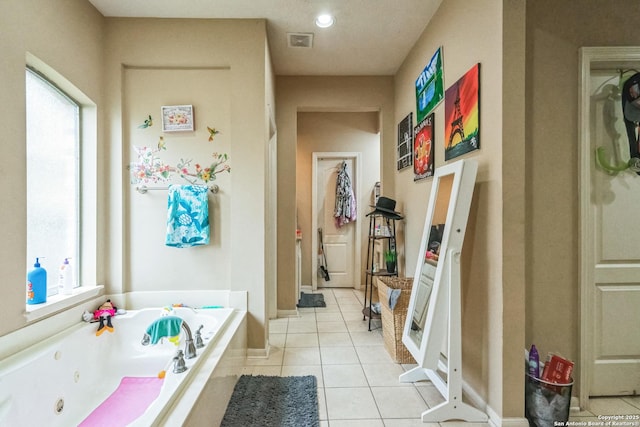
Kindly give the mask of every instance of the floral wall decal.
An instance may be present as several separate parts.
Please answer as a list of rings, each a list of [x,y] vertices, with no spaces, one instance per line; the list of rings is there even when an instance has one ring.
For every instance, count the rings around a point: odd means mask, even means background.
[[[228,163],[229,157],[226,153],[212,153],[213,158],[208,165],[203,167],[200,163],[196,163],[192,168],[193,159],[182,159],[174,166],[166,163],[158,154],[167,149],[163,136],[160,136],[156,147],[138,146],[133,147],[137,155],[137,161],[130,164],[131,178],[131,184],[147,184],[152,183],[165,182],[177,175],[192,184],[205,184],[215,180],[217,175],[224,172],[230,173],[231,169]]]

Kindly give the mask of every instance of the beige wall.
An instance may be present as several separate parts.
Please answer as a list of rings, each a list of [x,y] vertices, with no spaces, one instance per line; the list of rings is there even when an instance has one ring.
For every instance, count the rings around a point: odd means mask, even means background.
[[[110,192],[110,220],[109,277],[107,293],[162,289],[217,289],[245,290],[249,292],[248,342],[250,348],[264,349],[266,345],[265,249],[265,161],[268,132],[265,128],[267,83],[269,79],[265,53],[266,28],[264,20],[209,20],[117,19],[107,19],[106,55],[107,119],[110,126],[107,137],[110,142],[109,188]],[[159,136],[158,130],[139,132],[137,122],[147,114],[157,114],[161,105],[194,104],[196,129],[194,134],[165,135],[167,154],[175,160],[183,156],[204,163],[211,151],[229,152],[232,173],[219,177],[220,193],[209,198],[212,208],[212,244],[208,247],[184,249],[166,248],[163,242],[163,222],[166,217],[166,194],[139,195],[132,190],[125,167],[131,160],[133,145],[154,144]],[[221,132],[211,144],[206,126],[219,127]]]
[[[312,156],[314,152],[357,152],[361,154],[360,174],[360,193],[356,193],[357,217],[355,225],[361,236],[361,266],[366,265],[367,237],[369,222],[365,215],[372,210],[371,194],[375,183],[380,180],[380,141],[378,112],[366,113],[298,113],[296,169],[296,189],[297,223],[303,234],[302,245],[302,285],[312,285],[312,275],[318,273],[311,270],[312,257],[317,257],[317,248],[312,247],[312,236],[317,231],[312,229]],[[364,287],[364,267],[359,273],[361,283]]]
[[[0,298],[3,302],[0,336],[24,326],[26,258],[26,218],[24,214],[26,208],[25,89],[25,69],[27,52],[32,54],[74,85],[97,105],[102,104],[103,50],[104,19],[86,0],[71,0],[62,2],[9,0],[3,2],[0,17],[0,78],[2,85],[0,96],[0,113],[5,124],[0,147],[2,191],[3,207],[0,211],[0,218],[3,225],[0,254]],[[99,267],[97,280],[104,280],[104,270]],[[98,163],[99,172],[103,171],[103,163]],[[100,235],[104,238],[104,229],[100,228]],[[103,146],[103,140],[99,138],[99,146]]]
[[[438,47],[443,46],[444,74],[445,88],[449,87],[476,63],[480,63],[480,149],[463,157],[478,160],[479,169],[463,251],[462,334],[464,379],[488,403],[490,410],[502,417],[522,417],[524,411],[522,359],[524,316],[524,300],[503,301],[503,295],[514,292],[524,295],[524,284],[522,280],[506,283],[504,278],[512,267],[505,265],[504,241],[514,233],[504,231],[506,216],[504,203],[505,191],[503,176],[511,168],[502,166],[508,161],[502,157],[506,143],[525,144],[522,138],[511,141],[503,140],[503,106],[505,73],[502,55],[503,40],[508,38],[510,34],[503,34],[503,6],[498,2],[488,0],[473,2],[458,0],[445,0],[395,76],[395,122],[397,123],[410,112],[415,113],[415,80]],[[426,179],[413,183],[413,171],[408,168],[397,173],[395,189],[401,209],[405,214],[404,256],[406,272],[415,271],[432,180]],[[435,108],[435,167],[444,165],[444,102]],[[514,311],[521,313],[510,321],[510,333],[506,333],[504,313]],[[524,187],[523,177],[514,176],[512,186]],[[506,389],[516,391],[503,398]],[[464,31],[460,30],[460,23],[464,23]],[[522,26],[523,15],[518,20]],[[521,252],[519,262],[523,262]]]
[[[380,113],[381,153],[382,164],[381,171],[382,179],[390,183],[388,188],[393,189],[393,172],[395,165],[395,127],[393,116],[393,81],[391,77],[301,77],[279,76],[276,80],[276,101],[278,108],[277,120],[278,134],[278,310],[295,310],[297,299],[295,281],[295,255],[296,171],[297,121],[299,112],[358,112],[374,111]]]
[[[526,343],[533,343],[544,352],[556,351],[573,360],[578,360],[580,343],[579,300],[579,235],[578,132],[579,48],[585,46],[637,46],[639,40],[637,32],[637,17],[640,10],[636,0],[605,2],[594,0],[583,1],[578,9],[569,2],[542,0],[527,2],[527,146],[526,150],[527,198],[527,296]],[[576,366],[575,379],[579,377],[580,366]],[[578,383],[574,388],[574,396],[580,389]]]

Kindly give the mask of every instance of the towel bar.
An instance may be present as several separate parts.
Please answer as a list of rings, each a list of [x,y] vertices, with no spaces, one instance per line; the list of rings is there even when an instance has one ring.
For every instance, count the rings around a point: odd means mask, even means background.
[[[160,190],[168,190],[168,187],[147,187],[146,185],[142,185],[140,186],[136,186],[136,191],[141,194],[145,194],[149,191]],[[215,184],[211,184],[213,185],[208,186],[209,190],[212,194],[217,194],[219,190],[219,186]]]

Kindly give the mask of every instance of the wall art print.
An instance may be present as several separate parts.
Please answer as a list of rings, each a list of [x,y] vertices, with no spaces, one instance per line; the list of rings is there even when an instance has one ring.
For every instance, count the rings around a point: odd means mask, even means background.
[[[452,159],[464,154],[480,148],[479,130],[480,114],[479,102],[480,90],[479,82],[480,70],[479,63],[474,66],[454,84],[446,90],[445,97],[445,161]]]
[[[413,164],[413,113],[409,113],[398,125],[397,155],[397,170],[401,170]]]
[[[444,92],[443,73],[442,46],[434,54],[428,64],[418,77],[415,84],[416,95],[417,115],[416,121],[419,123],[442,101]]]
[[[195,131],[194,122],[194,114],[192,105],[178,105],[174,106],[161,106],[162,128],[162,132]]]
[[[434,173],[434,112],[419,123],[414,130],[414,182],[428,177],[432,177]]]

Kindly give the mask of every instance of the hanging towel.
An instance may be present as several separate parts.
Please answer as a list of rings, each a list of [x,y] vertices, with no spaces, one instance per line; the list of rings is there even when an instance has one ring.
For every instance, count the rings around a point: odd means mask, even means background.
[[[336,183],[336,190],[334,214],[336,227],[339,228],[348,223],[356,220],[356,202],[352,187],[351,180],[347,171],[347,163],[343,161],[338,172]]]
[[[166,245],[181,248],[203,245],[208,245],[210,240],[210,231],[208,211],[208,199],[207,195],[208,189],[206,186],[191,185],[173,185],[169,186],[168,203]]]
[[[147,328],[146,333],[149,337],[151,345],[157,344],[162,338],[173,338],[179,335],[183,320],[176,316],[164,316],[155,321]]]

